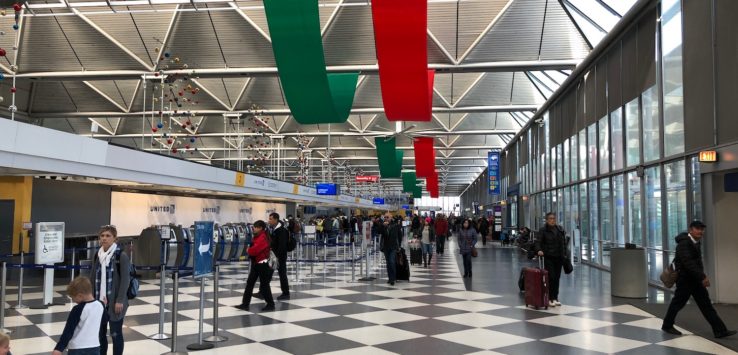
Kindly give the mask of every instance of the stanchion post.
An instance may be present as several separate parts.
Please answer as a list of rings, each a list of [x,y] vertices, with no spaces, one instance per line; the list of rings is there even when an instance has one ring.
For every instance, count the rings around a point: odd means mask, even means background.
[[[205,277],[204,276],[200,278],[200,297],[199,320],[198,343],[188,345],[186,349],[196,351],[210,349],[215,346],[211,343],[204,343],[203,338],[204,309],[205,288],[204,281]]]
[[[17,309],[24,309],[29,308],[23,304],[23,292],[24,270],[23,266],[24,264],[24,251],[21,243],[20,254],[20,262],[21,266],[19,269],[19,273],[18,296],[18,301],[17,305],[12,308]]]
[[[5,313],[6,294],[7,284],[7,262],[3,262],[2,269],[2,277],[1,284],[2,288],[0,290],[0,332],[7,334],[11,334],[11,330],[5,329],[4,325]]]
[[[156,334],[149,336],[149,339],[158,340],[164,340],[169,339],[169,335],[167,335],[164,331],[165,311],[164,313],[165,293],[165,281],[166,265],[162,263],[160,271],[160,302],[159,319],[159,330]]]
[[[179,274],[179,270],[174,270],[173,275],[174,279],[173,280],[174,285],[173,285],[172,320],[172,331],[170,351],[162,354],[163,355],[186,355],[188,352],[177,352],[177,336],[178,332],[177,328],[178,308],[178,298]]]
[[[221,342],[229,340],[227,337],[218,335],[219,327],[219,317],[218,313],[219,305],[219,298],[218,294],[219,284],[219,265],[215,265],[214,280],[214,295],[213,318],[213,335],[203,340],[207,342]]]
[[[71,281],[73,281],[75,277],[75,271],[74,267],[76,263],[76,248],[72,248],[72,263],[71,265],[72,267],[70,271],[71,275]]]
[[[356,261],[354,249],[354,244],[356,243],[351,243],[351,264],[352,280],[350,281],[354,282],[356,281],[355,276],[355,261]]]

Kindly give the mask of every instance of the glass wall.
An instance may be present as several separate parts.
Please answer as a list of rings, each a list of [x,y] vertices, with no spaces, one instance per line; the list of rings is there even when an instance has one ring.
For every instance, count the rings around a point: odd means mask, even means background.
[[[579,133],[579,160],[578,158],[579,164],[579,178],[587,178],[587,168],[588,164],[587,153],[587,129],[582,129]]]
[[[670,156],[684,152],[684,106],[682,60],[682,25],[681,0],[662,0],[661,5],[662,10],[661,21],[661,47],[663,71],[662,75],[664,119],[664,144],[665,156]]]
[[[610,266],[610,252],[612,237],[612,198],[610,188],[610,178],[604,178],[599,180],[600,190],[599,215],[600,219],[599,227],[600,249],[602,257],[602,264],[608,267]]]
[[[676,244],[674,237],[680,233],[687,230],[688,221],[687,208],[686,168],[684,159],[665,165],[664,170],[666,185],[667,226],[667,230],[668,250],[675,251]]]
[[[599,120],[599,139],[598,143],[599,157],[599,174],[607,174],[610,170],[610,152],[609,150],[610,146],[609,123],[608,117],[606,116]]]
[[[578,140],[578,135],[576,134],[570,138],[571,149],[570,153],[571,153],[570,157],[571,173],[571,181],[573,182],[579,180],[579,172],[580,166],[578,156],[579,149]]]
[[[579,189],[580,231],[581,232],[580,239],[580,253],[583,260],[590,260],[590,246],[591,244],[589,239],[590,235],[589,231],[590,227],[589,223],[587,191],[587,183],[582,183],[579,185]]]
[[[661,144],[659,116],[658,86],[654,86],[646,90],[642,95],[642,116],[643,142],[649,143],[643,145],[643,155],[645,163],[646,162],[660,159],[660,150]]]
[[[628,173],[627,188],[628,210],[629,230],[630,242],[643,247],[641,210],[641,180],[638,176],[636,171]]]
[[[702,205],[701,184],[701,180],[699,164],[700,164],[697,157],[691,157],[690,160],[691,167],[692,199],[692,213],[691,220],[698,220],[702,219]]]
[[[588,208],[589,215],[590,229],[589,235],[591,243],[591,261],[597,263],[601,263],[601,244],[599,241],[600,236],[598,212],[598,184],[596,180],[588,182],[589,205]]]
[[[624,157],[623,134],[623,130],[622,109],[618,108],[610,114],[611,142],[611,148],[612,170],[618,170],[624,168]]]
[[[627,152],[626,160],[628,168],[640,164],[640,144],[641,140],[640,129],[640,119],[638,98],[633,100],[626,104],[625,109],[626,132]]]
[[[566,139],[563,145],[563,154],[562,158],[563,168],[563,178],[562,183],[567,185],[570,181],[570,157],[571,155],[569,147],[570,141],[569,139]]]
[[[620,247],[624,246],[626,240],[625,196],[623,175],[617,175],[612,178],[614,209],[614,227],[613,244]]]
[[[648,255],[649,273],[651,280],[658,280],[663,267],[663,254],[662,211],[661,196],[662,192],[661,185],[661,166],[657,166],[646,169],[645,177],[645,185],[646,189],[645,210],[646,231],[648,246]]]
[[[588,147],[588,153],[586,158],[588,162],[588,177],[595,177],[598,172],[597,167],[598,155],[597,134],[598,134],[596,122],[587,128],[587,135],[588,139],[587,143]]]

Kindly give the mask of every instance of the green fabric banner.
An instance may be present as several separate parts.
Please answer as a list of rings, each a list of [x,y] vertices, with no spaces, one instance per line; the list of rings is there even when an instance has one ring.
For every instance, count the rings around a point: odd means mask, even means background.
[[[319,15],[318,0],[263,0],[271,37],[273,50],[278,69],[283,92],[295,120],[301,124],[342,123],[346,121],[350,112],[358,79],[358,73],[327,74],[322,41]]]
[[[417,177],[415,172],[403,172],[402,175],[403,188],[403,192],[410,193],[414,193],[417,188],[420,188],[417,186],[418,182]]]
[[[420,186],[416,186],[415,190],[413,192],[413,198],[422,198],[422,188]]]
[[[375,143],[381,178],[400,178],[401,174],[403,157],[403,151],[396,150],[396,141],[394,137],[387,139],[384,137],[375,137]]]

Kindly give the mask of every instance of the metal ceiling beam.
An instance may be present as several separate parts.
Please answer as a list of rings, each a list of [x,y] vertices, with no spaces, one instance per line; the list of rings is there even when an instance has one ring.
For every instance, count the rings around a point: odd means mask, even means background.
[[[508,61],[477,63],[449,64],[429,63],[429,69],[434,69],[438,73],[498,72],[536,71],[549,70],[573,70],[581,60],[535,60],[533,61]],[[131,79],[138,79],[145,74],[153,78],[151,71],[125,70],[106,70],[104,71],[69,71],[47,72],[33,72],[19,73],[17,77],[22,78],[58,80],[90,79],[106,79],[110,80]],[[231,77],[269,75],[275,76],[279,73],[276,67],[257,67],[253,68],[220,68],[177,70],[163,70],[164,75],[174,74],[195,76],[200,78],[217,77]],[[359,72],[363,75],[372,74],[378,74],[378,64],[365,65],[327,66],[327,72],[334,73]]]
[[[447,107],[435,107],[432,109],[433,113],[447,113],[500,112],[537,111],[539,105],[493,105],[491,106],[473,106],[449,108]],[[149,115],[153,114],[158,115],[160,111],[117,112],[91,111],[93,112],[71,112],[49,113],[38,113],[33,116],[41,118],[84,117],[102,117],[106,116],[123,117],[130,116],[139,117],[145,114]],[[237,110],[233,111],[223,110],[188,110],[196,115],[207,115],[220,116],[227,113],[244,114],[253,114],[253,110]],[[367,114],[384,114],[384,108],[356,108],[351,110],[350,114],[354,115]],[[285,116],[291,115],[290,109],[264,109],[259,111],[264,115]],[[167,115],[175,114],[174,112],[165,110],[162,114]]]
[[[497,145],[493,146],[471,146],[449,147],[435,147],[436,150],[479,150],[502,149],[501,145]],[[372,147],[338,147],[332,146],[331,151],[373,151],[376,149]],[[260,151],[275,151],[279,150],[288,151],[297,151],[300,149],[296,147],[283,147],[279,148],[273,147],[263,147],[258,149]],[[231,151],[238,150],[234,144],[234,149],[223,148],[219,147],[200,147],[199,150],[204,151]],[[405,150],[412,150],[415,148],[411,146],[405,146],[403,147],[396,147],[396,149]],[[316,150],[327,149],[327,147],[311,147],[311,149]],[[144,150],[155,151],[160,149],[152,149],[148,148]],[[334,159],[340,160],[343,158],[338,156]],[[245,153],[249,150],[243,149]],[[100,137],[97,133],[95,137]],[[481,158],[486,158],[486,154],[485,156]]]
[[[279,136],[294,137],[306,136],[313,137],[321,136],[324,137],[330,136],[335,137],[351,137],[378,136],[386,136],[388,132],[352,132],[288,132],[280,133]],[[420,135],[436,136],[443,135],[503,135],[516,134],[518,130],[512,130],[507,129],[503,130],[485,130],[463,131],[448,132],[442,131],[414,131],[413,133]],[[241,136],[247,137],[268,136],[272,134],[248,133],[239,133],[235,132],[227,133],[219,132],[221,133],[200,133],[197,137],[219,137],[228,136],[232,137]],[[140,138],[141,136],[148,137],[157,137],[161,135],[157,133],[135,133],[131,134],[122,134],[115,137],[121,138]],[[175,137],[183,137],[188,135],[183,133],[172,133],[168,136]],[[95,137],[106,137],[97,134]]]

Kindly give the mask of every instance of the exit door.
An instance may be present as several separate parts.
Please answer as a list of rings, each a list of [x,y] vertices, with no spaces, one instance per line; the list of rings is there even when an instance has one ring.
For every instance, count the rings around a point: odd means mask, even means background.
[[[0,200],[0,254],[12,254],[12,249],[14,214],[15,200]]]

